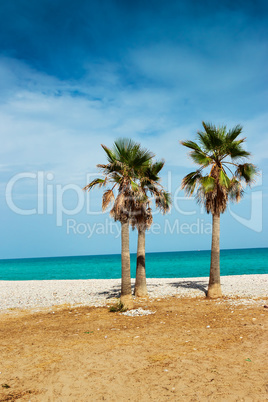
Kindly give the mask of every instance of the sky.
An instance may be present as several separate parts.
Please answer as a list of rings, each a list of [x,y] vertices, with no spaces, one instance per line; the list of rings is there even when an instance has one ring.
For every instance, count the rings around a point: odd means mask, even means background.
[[[161,182],[172,194],[173,205],[169,215],[154,214],[154,223],[147,235],[146,248],[147,252],[209,249],[211,244],[211,218],[194,199],[186,199],[180,187],[182,178],[196,168],[187,155],[187,150],[178,141],[189,139],[194,140],[204,121],[230,128],[241,123],[246,140],[246,149],[252,153],[251,161],[258,166],[260,174],[254,186],[246,191],[244,198],[238,205],[231,205],[221,219],[221,248],[267,247],[268,229],[267,197],[268,193],[268,3],[264,0],[253,1],[169,0],[140,1],[106,0],[40,0],[33,2],[26,0],[0,1],[0,129],[1,143],[0,174],[1,258],[17,258],[120,253],[120,225],[114,223],[107,212],[101,213],[101,189],[88,194],[81,190],[87,183],[99,175],[96,165],[106,161],[101,145],[112,146],[114,140],[121,137],[131,138],[152,151],[158,159],[166,159]],[[136,252],[137,232],[130,232],[130,251]]]

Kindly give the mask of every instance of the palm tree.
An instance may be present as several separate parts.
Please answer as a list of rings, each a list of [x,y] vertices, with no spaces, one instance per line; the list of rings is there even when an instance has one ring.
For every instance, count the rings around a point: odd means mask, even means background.
[[[135,288],[134,292],[136,297],[143,297],[147,296],[145,261],[145,238],[146,230],[150,228],[153,220],[152,216],[151,203],[149,195],[154,198],[156,206],[163,213],[168,212],[171,204],[170,194],[163,189],[159,182],[160,180],[159,173],[162,169],[165,162],[162,160],[154,163],[150,162],[146,167],[139,172],[139,186],[134,190],[135,198],[135,210],[132,215],[131,222],[133,228],[136,227],[138,231],[137,260],[136,269],[136,275]]]
[[[257,169],[252,163],[242,163],[244,159],[249,157],[250,153],[244,150],[242,146],[246,138],[236,139],[242,133],[242,128],[239,124],[227,132],[226,126],[218,127],[202,122],[204,131],[197,131],[198,142],[188,141],[182,141],[181,144],[191,149],[190,156],[194,162],[200,166],[196,171],[190,173],[183,178],[182,183],[182,187],[189,196],[195,193],[197,200],[205,205],[207,212],[212,214],[212,237],[211,256],[210,275],[207,296],[211,298],[222,297],[220,281],[220,214],[225,211],[229,200],[239,202],[243,193],[243,184],[249,185],[254,182],[254,177],[257,173]],[[205,168],[209,168],[209,173],[204,172]]]
[[[121,282],[121,292],[120,301],[124,308],[133,308],[133,300],[131,290],[130,261],[129,244],[129,225],[132,212],[134,208],[134,199],[133,192],[136,187],[135,181],[140,170],[145,167],[154,155],[145,149],[141,148],[140,144],[136,143],[130,139],[119,139],[115,141],[112,149],[102,145],[109,163],[97,165],[106,178],[103,179],[99,178],[95,179],[84,188],[84,190],[90,190],[95,187],[106,187],[109,183],[112,184],[112,188],[106,190],[103,195],[102,204],[103,212],[112,201],[113,205],[110,213],[115,221],[120,221],[121,225],[121,269],[122,273]],[[119,191],[115,198],[114,191],[115,187]]]

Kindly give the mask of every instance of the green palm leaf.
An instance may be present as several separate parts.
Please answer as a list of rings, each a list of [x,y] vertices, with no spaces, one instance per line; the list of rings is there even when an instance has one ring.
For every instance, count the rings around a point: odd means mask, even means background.
[[[220,170],[219,173],[219,184],[224,187],[227,188],[231,187],[230,186],[230,180],[227,175],[223,170]]]
[[[86,191],[91,189],[96,186],[101,187],[106,185],[107,181],[106,177],[105,179],[96,178],[98,179],[95,179],[83,188],[84,191]]]
[[[242,130],[243,129],[241,125],[236,125],[233,129],[229,130],[228,135],[227,133],[226,139],[228,142],[232,142],[241,134]]]
[[[202,175],[200,171],[198,170],[199,171],[192,172],[188,174],[183,178],[181,187],[185,190],[186,194],[191,196],[194,192],[197,185],[198,186],[203,176]]]
[[[138,184],[136,183],[132,180],[129,182],[131,182],[131,186],[133,191],[137,191],[138,189]]]
[[[211,150],[213,150],[221,148],[224,144],[224,136],[226,129],[226,127],[222,127],[218,129],[215,126],[208,123],[202,122],[204,128],[208,138],[209,138],[209,142]]]
[[[246,183],[246,184],[250,184],[254,183],[254,179],[258,171],[255,165],[249,163],[245,163],[245,164],[238,165],[235,175],[241,179],[244,179]]]
[[[112,151],[112,150],[105,146],[106,145],[101,144],[102,147],[106,153],[108,161],[111,163],[112,163],[116,160],[116,156],[115,155]]]
[[[199,151],[195,150],[195,151],[190,152],[190,156],[193,160],[196,163],[200,165],[205,167],[209,166],[212,162],[211,158],[201,151]]]
[[[198,139],[200,143],[202,148],[207,152],[211,152],[212,148],[208,134],[200,131],[197,132]]]
[[[189,148],[197,151],[201,151],[201,149],[197,143],[192,141],[181,141],[180,143],[184,146],[188,147]]]
[[[150,168],[152,174],[156,177],[157,177],[158,173],[161,171],[164,166],[165,162],[166,161],[163,160],[159,161],[152,163],[151,168],[151,170]],[[150,175],[150,172],[149,173]]]
[[[171,206],[172,200],[171,202],[171,197],[170,193],[169,193],[165,191],[161,191],[158,196],[157,195],[155,202],[156,200],[156,206],[164,213],[168,212]]]
[[[226,154],[230,156],[232,160],[240,159],[242,158],[246,158],[251,155],[250,154],[250,153],[246,151],[242,148],[241,143],[240,141],[234,141],[232,142],[227,144],[226,148],[225,149]]]
[[[200,182],[205,193],[211,192],[215,189],[216,183],[216,179],[210,176],[204,176],[200,181]]]

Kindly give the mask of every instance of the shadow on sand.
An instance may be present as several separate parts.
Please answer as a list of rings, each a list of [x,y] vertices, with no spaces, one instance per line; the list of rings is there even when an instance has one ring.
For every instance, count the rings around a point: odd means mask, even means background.
[[[120,297],[121,286],[114,285],[108,290],[101,292],[99,292],[95,293],[99,296],[105,296],[106,299],[116,298]],[[134,285],[131,286],[132,290],[132,294],[134,290]]]
[[[205,293],[206,296],[207,294],[207,283],[203,281],[193,281],[189,280],[189,281],[186,280],[178,282],[170,283],[171,286],[178,288],[192,289],[196,289],[200,290]]]
[[[202,291],[206,296],[207,294],[207,284],[205,281],[201,281],[183,280],[184,281],[180,281],[168,283],[168,285],[174,287],[178,288],[193,289],[197,289]],[[117,285],[113,286],[108,290],[101,292],[97,292],[97,295],[101,296],[105,296],[106,299],[116,298],[120,297],[120,293],[121,287]],[[148,281],[148,289],[153,287],[157,287],[160,285],[156,284],[151,284],[149,279]],[[132,285],[132,294],[134,291],[134,285]]]

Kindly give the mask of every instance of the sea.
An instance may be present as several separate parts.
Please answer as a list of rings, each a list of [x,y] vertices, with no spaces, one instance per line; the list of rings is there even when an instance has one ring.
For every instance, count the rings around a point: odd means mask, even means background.
[[[65,280],[69,279],[73,280],[78,279],[115,279],[121,277],[121,255],[95,255],[92,256],[56,257],[44,258],[33,258],[0,260],[0,280],[18,281],[29,280]],[[209,276],[210,262],[210,250],[202,251],[159,252],[146,254],[146,276],[149,278],[178,278],[201,277]],[[220,260],[221,270],[221,275],[268,274],[268,248],[254,248],[252,249],[243,249],[221,250],[221,256]],[[131,277],[135,278],[136,260],[136,255],[131,253]]]

